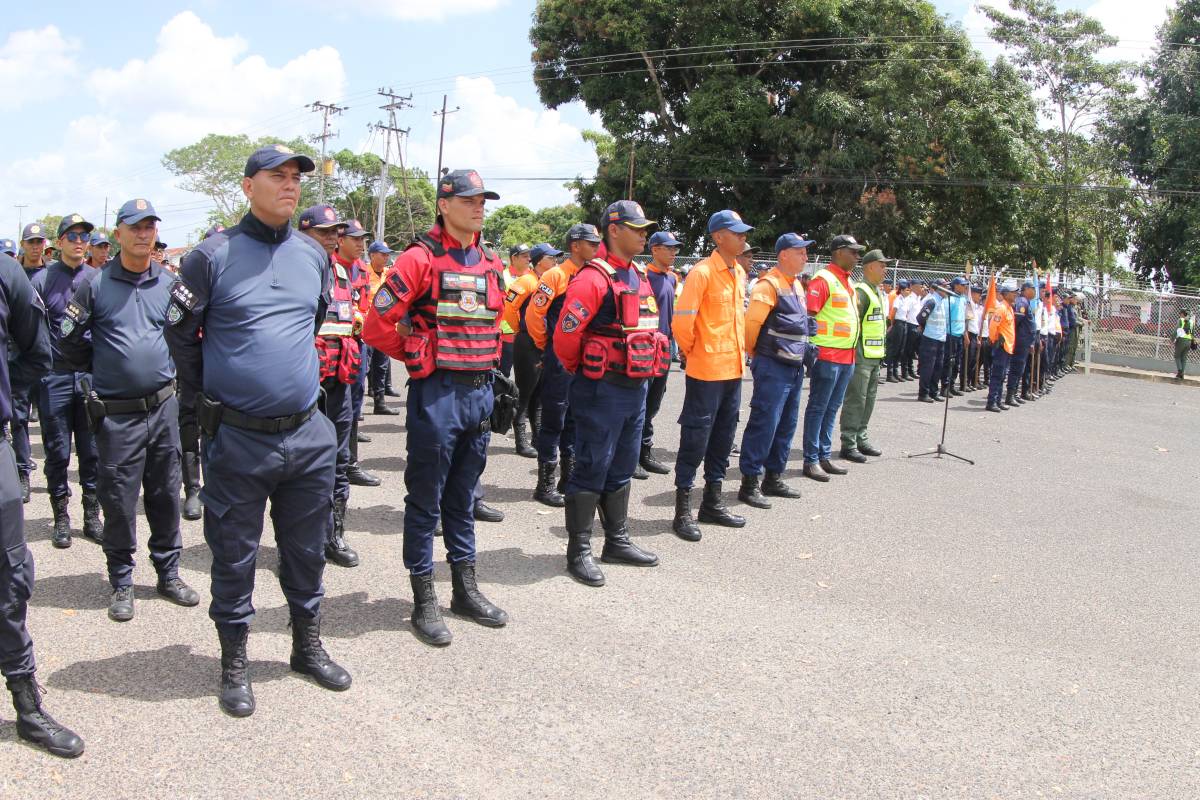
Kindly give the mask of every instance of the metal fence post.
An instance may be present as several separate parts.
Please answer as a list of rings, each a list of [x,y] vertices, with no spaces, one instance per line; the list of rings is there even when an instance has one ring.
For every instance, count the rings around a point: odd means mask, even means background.
[[[1092,324],[1090,318],[1083,327],[1084,337],[1084,372],[1086,376],[1090,376],[1092,363],[1091,352],[1091,340]]]
[[[1160,349],[1162,336],[1161,332],[1162,318],[1162,297],[1160,293],[1157,299],[1157,319],[1155,345],[1155,361],[1159,360],[1160,356]]]

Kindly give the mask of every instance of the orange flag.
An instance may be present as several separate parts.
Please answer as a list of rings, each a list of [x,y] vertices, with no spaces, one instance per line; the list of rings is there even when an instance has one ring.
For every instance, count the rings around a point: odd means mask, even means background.
[[[996,306],[998,302],[997,283],[997,270],[993,267],[991,274],[985,301],[983,313],[985,318],[988,316],[992,308]]]

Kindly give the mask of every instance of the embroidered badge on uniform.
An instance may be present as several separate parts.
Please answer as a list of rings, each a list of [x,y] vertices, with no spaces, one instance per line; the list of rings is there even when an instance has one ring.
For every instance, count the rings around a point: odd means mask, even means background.
[[[472,313],[478,309],[478,295],[474,292],[465,291],[461,292],[458,305],[464,311],[468,313]]]
[[[397,302],[395,297],[387,286],[383,286],[377,292],[374,298],[373,304],[377,312],[384,314],[388,312]]]
[[[657,305],[653,296],[647,296],[646,301],[646,305],[648,310],[652,313],[657,313]]]
[[[561,323],[561,328],[564,333],[571,333],[577,329],[580,326],[581,322],[573,313],[568,312],[564,316]]]
[[[173,326],[179,324],[182,320],[184,316],[184,311],[175,303],[173,302],[168,305],[166,316],[167,323]]]
[[[589,311],[580,300],[576,299],[572,303],[567,311],[581,321],[586,321],[591,315]]]
[[[193,310],[197,302],[197,298],[193,291],[184,284],[183,281],[176,281],[172,286],[170,292],[171,297],[185,310],[189,312]]]
[[[75,327],[75,322],[69,318],[68,319],[64,319],[61,325],[61,334],[64,338],[70,336]]]
[[[518,296],[516,289],[510,289],[506,294],[506,302],[510,303],[515,302]]]
[[[550,301],[550,297],[542,292],[538,292],[533,299],[534,306],[541,308],[547,306]]]

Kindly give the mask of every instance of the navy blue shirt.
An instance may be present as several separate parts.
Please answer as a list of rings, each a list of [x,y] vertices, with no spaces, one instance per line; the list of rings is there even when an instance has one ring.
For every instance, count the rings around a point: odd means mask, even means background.
[[[328,302],[330,272],[328,254],[309,236],[295,235],[290,226],[272,228],[248,213],[239,224],[205,239],[183,259],[167,317],[166,340],[176,364],[184,409],[191,409],[197,391],[240,412],[258,417],[283,417],[304,411],[315,403],[319,393],[318,362],[314,338]]]
[[[1036,337],[1037,331],[1031,301],[1021,295],[1014,303],[1014,311],[1016,344],[1023,346],[1030,346]]]
[[[25,275],[20,264],[9,255],[0,253],[0,352],[8,353],[8,358],[0,360],[0,424],[7,423],[12,419],[12,385],[29,386],[36,384],[51,367],[51,349],[44,307]]]
[[[677,279],[673,272],[659,272],[647,266],[647,277],[655,297],[659,318],[659,330],[669,338],[673,338],[671,325],[674,305],[676,284]]]
[[[79,288],[68,308],[59,339],[59,348],[65,361],[76,371],[93,373],[93,389],[102,398],[140,398],[154,393],[175,377],[175,370],[163,335],[171,287],[177,278],[152,261],[149,269],[141,273],[125,270],[119,256],[106,263],[93,280]]]
[[[73,371],[63,358],[59,346],[62,324],[68,303],[72,300],[80,287],[92,280],[100,271],[82,262],[78,268],[73,269],[57,259],[32,277],[31,284],[41,298],[46,310],[49,328],[52,354],[52,371],[57,372],[69,372]]]

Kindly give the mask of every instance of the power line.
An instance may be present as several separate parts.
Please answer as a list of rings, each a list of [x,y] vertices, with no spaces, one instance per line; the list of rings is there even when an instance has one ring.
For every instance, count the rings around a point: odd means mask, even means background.
[[[311,136],[313,142],[319,141],[321,146],[321,161],[318,176],[318,197],[319,203],[325,203],[325,179],[328,168],[326,156],[326,144],[328,139],[335,135],[330,126],[330,117],[339,115],[348,109],[347,105],[342,107],[332,103],[324,103],[318,100],[308,104],[307,108],[323,115],[322,133]]]
[[[392,137],[395,136],[397,156],[400,166],[403,189],[404,203],[410,227],[411,236],[415,239],[415,223],[413,219],[406,174],[403,161],[402,137],[408,135],[410,128],[401,129],[397,125],[396,116],[397,112],[411,106],[412,95],[400,96],[390,88],[380,88],[377,93],[389,101],[379,108],[389,114],[388,124],[381,122],[374,126],[375,130],[384,132],[384,154],[381,165],[377,203],[376,235],[380,240],[384,240],[386,200],[388,186],[388,166]]]

